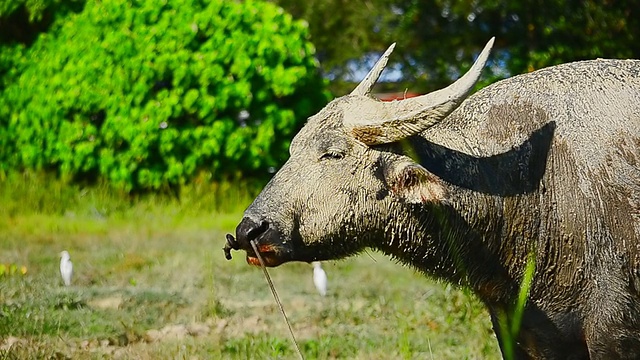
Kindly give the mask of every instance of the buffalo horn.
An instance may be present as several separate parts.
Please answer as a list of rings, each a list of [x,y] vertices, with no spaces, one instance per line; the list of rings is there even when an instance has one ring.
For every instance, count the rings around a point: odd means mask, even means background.
[[[396,43],[393,43],[385,52],[376,63],[366,76],[356,88],[352,91],[350,95],[368,95],[371,91],[373,86],[379,78],[387,63],[388,59],[390,55],[394,49]]]
[[[419,133],[441,121],[462,103],[479,78],[494,42],[494,38],[491,38],[469,71],[454,83],[445,88],[417,97],[391,102],[378,102],[369,97],[360,100],[366,102],[344,114],[344,124],[355,138],[368,145],[380,144],[394,142]],[[370,91],[387,61],[388,54],[393,47],[392,45],[365,78],[352,93],[352,95],[367,95]]]

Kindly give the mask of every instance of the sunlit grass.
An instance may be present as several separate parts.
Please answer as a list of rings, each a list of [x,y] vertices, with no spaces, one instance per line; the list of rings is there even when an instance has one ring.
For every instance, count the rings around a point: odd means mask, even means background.
[[[0,358],[116,358],[161,359],[166,358],[293,359],[297,357],[283,320],[259,268],[248,266],[240,252],[229,262],[223,257],[224,234],[234,230],[243,209],[254,195],[250,189],[226,187],[227,200],[215,200],[202,189],[185,190],[179,199],[159,196],[132,199],[102,187],[83,188],[49,182],[43,185],[32,179],[30,185],[1,181],[0,198],[10,206],[0,208],[0,263],[26,267],[27,271],[0,276]],[[500,358],[487,313],[478,301],[466,291],[435,282],[378,254],[372,254],[324,264],[329,277],[329,295],[323,299],[316,292],[311,281],[312,269],[307,263],[293,263],[269,270],[306,359],[483,359]],[[75,271],[72,287],[63,287],[58,271],[59,252],[64,249],[70,251]]]

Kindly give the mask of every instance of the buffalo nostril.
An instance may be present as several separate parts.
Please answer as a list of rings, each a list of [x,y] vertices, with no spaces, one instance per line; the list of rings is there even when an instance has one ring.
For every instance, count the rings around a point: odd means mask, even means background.
[[[263,220],[259,222],[257,222],[247,217],[245,217],[241,222],[236,229],[237,240],[240,242],[246,243],[246,246],[250,242],[258,238],[262,234],[269,228],[269,223]]]
[[[267,222],[265,221],[261,221],[259,225],[259,226],[253,228],[249,230],[248,234],[248,240],[250,241],[254,240],[267,230],[269,226]]]

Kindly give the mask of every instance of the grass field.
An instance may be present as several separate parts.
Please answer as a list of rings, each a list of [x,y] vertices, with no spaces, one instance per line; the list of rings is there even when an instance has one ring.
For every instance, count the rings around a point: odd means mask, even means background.
[[[0,180],[0,271],[0,343],[0,359],[112,359],[297,359],[285,324],[260,269],[247,265],[241,253],[234,252],[234,260],[225,261],[222,250],[225,233],[233,231],[251,194],[233,187],[193,189],[178,200],[148,196],[138,201],[125,201],[101,188],[82,189],[30,178]],[[269,270],[306,359],[499,359],[497,342],[492,332],[488,315],[477,300],[467,292],[428,279],[375,253],[323,264],[329,278],[329,294],[323,298],[316,293],[311,280],[312,270],[310,264],[292,263]],[[59,253],[62,249],[70,252],[75,271],[73,285],[64,288],[58,271]]]

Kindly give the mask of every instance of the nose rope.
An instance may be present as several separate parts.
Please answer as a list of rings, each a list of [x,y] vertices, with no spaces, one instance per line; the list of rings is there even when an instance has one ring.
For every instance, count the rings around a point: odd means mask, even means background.
[[[238,246],[236,241],[232,234],[226,234],[226,240],[225,245],[223,248],[224,253],[227,260],[231,260],[232,259],[231,250],[237,250]]]
[[[298,344],[293,331],[282,304],[278,296],[274,285],[270,277],[264,262],[257,247],[255,240],[251,240],[250,243],[261,265],[261,267],[266,278],[275,300],[288,327],[289,331],[297,352],[301,360],[304,360],[304,358]]]

